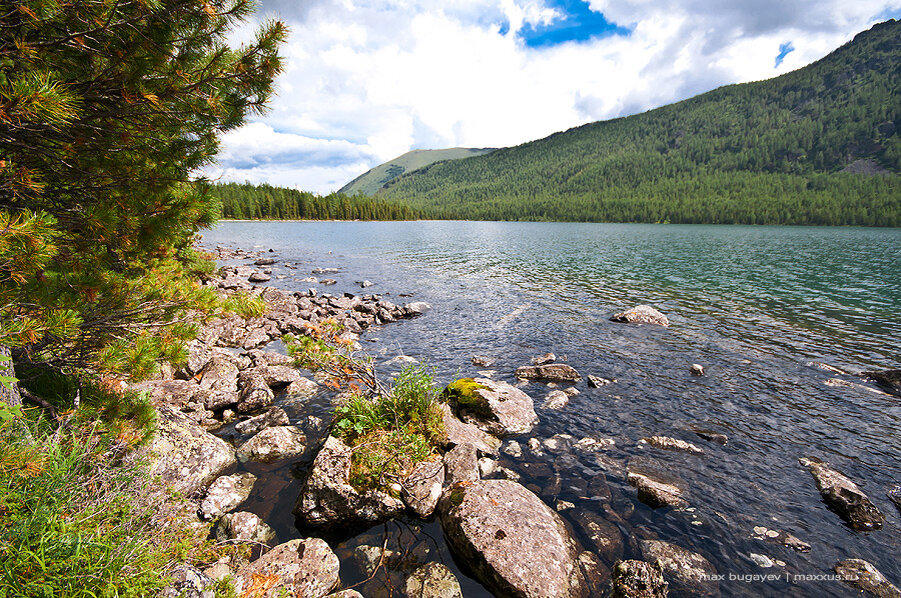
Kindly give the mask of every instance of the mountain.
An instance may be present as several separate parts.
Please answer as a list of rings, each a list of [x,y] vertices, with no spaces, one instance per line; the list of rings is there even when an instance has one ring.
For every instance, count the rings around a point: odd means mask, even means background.
[[[901,23],[891,19],[862,33],[821,60],[796,71],[765,81],[725,86],[684,101],[628,117],[592,123],[538,140],[470,159],[436,163],[391,180],[376,196],[387,200],[404,202],[432,217],[473,219],[782,224],[843,224],[901,226],[901,140],[901,94]]]
[[[442,161],[454,160],[482,155],[494,151],[494,148],[452,148],[437,150],[413,150],[370,170],[351,181],[337,192],[349,195],[372,195],[386,184],[402,174]]]

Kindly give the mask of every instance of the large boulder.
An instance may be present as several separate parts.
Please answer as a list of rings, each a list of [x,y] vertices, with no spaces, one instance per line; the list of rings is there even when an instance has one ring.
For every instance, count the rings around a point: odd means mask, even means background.
[[[221,477],[215,480],[208,489],[206,496],[200,505],[198,513],[202,520],[213,520],[232,510],[248,498],[257,479],[255,475],[246,472]]]
[[[441,524],[448,542],[456,557],[466,564],[486,587],[499,595],[523,598],[571,598],[588,596],[588,590],[578,559],[580,549],[562,519],[534,494],[517,483],[505,480],[481,480],[466,484],[456,484],[446,491],[439,506]]]
[[[815,479],[818,489],[827,505],[838,514],[855,529],[862,530],[880,529],[886,517],[881,512],[870,500],[864,492],[860,490],[856,484],[847,477],[828,466],[825,462],[814,458],[800,458],[800,465],[807,467]]]
[[[523,366],[516,369],[515,377],[528,380],[537,380],[555,382],[575,382],[581,380],[580,374],[572,367],[566,364],[554,363],[541,365]]]
[[[445,446],[451,447],[463,444],[469,444],[473,446],[479,451],[486,454],[497,454],[501,441],[494,436],[485,432],[474,425],[460,421],[452,412],[448,405],[443,403],[439,405],[442,415],[442,420],[444,425],[446,438]]]
[[[263,375],[258,371],[253,371],[249,370],[242,373],[240,377],[240,387],[241,389],[240,400],[237,405],[237,410],[242,413],[249,413],[267,407],[272,404],[274,397],[274,392],[267,383]]]
[[[668,585],[664,578],[660,563],[649,563],[637,560],[627,560],[616,563],[612,573],[613,585],[611,598],[666,598],[668,594]]]
[[[858,589],[878,598],[901,598],[901,591],[884,577],[880,571],[870,563],[862,559],[847,559],[837,562],[833,567],[835,572],[840,576],[842,580]]]
[[[215,391],[232,392],[236,392],[238,388],[238,377],[239,371],[237,367],[233,362],[223,355],[214,353],[210,359],[200,372],[200,378],[199,383],[201,388]]]
[[[665,579],[672,585],[673,589],[687,595],[712,598],[720,595],[718,583],[713,576],[717,574],[715,567],[703,556],[671,543],[657,540],[639,540],[639,546],[642,558],[649,562],[659,562],[662,567]]]
[[[405,506],[403,502],[383,492],[375,490],[368,490],[361,493],[349,484],[352,450],[337,437],[329,436],[314,461],[313,466],[296,504],[294,512],[306,525],[323,528],[334,527],[352,527],[368,524],[373,524],[396,516],[403,512]]]
[[[265,429],[255,435],[237,449],[237,457],[243,462],[250,461],[264,463],[269,463],[280,460],[295,458],[301,456],[306,449],[306,437],[300,429],[292,426],[274,426]]]
[[[451,570],[443,564],[435,562],[430,562],[419,567],[412,572],[405,582],[405,595],[411,598],[463,598],[462,590],[458,581]]]
[[[640,305],[630,309],[616,314],[609,319],[612,321],[626,323],[649,324],[664,326],[668,326],[668,318],[663,314],[654,308],[646,305]]]
[[[486,432],[499,436],[529,433],[538,422],[538,417],[534,410],[533,400],[524,392],[509,384],[484,378],[472,379],[468,378],[455,381],[446,387],[445,395],[455,412],[463,421],[471,423]]]
[[[318,538],[294,539],[277,546],[255,561],[239,569],[235,577],[234,587],[237,595],[255,596],[253,598],[275,598],[286,595],[308,598],[320,598],[326,596],[339,583],[339,561],[326,542]]]
[[[138,460],[146,458],[150,463],[150,475],[159,477],[163,487],[169,488],[173,491],[188,495],[209,484],[227,468],[236,463],[235,451],[226,442],[204,430],[186,416],[169,407],[165,406],[158,409],[157,428],[149,441],[131,457]]]

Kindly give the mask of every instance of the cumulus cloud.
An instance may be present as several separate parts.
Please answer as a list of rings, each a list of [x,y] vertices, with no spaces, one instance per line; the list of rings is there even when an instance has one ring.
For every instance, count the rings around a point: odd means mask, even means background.
[[[287,64],[269,114],[226,136],[216,173],[224,179],[262,181],[327,193],[371,167],[410,150],[452,147],[497,147],[518,144],[584,123],[640,112],[726,84],[767,78],[807,65],[851,38],[854,34],[901,10],[901,0],[690,0],[434,0],[263,0],[259,19],[276,16],[287,21],[293,32],[284,52]],[[250,39],[253,23],[235,33],[235,42]],[[527,36],[542,33],[542,44],[533,48]]]

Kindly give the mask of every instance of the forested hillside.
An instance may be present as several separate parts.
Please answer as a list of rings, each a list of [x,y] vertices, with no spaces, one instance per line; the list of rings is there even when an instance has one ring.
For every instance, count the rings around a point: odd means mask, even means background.
[[[481,155],[491,152],[494,148],[448,148],[450,149],[426,150],[413,150],[385,163],[375,167],[346,184],[337,192],[349,195],[364,194],[362,195],[372,195],[389,182],[405,173],[427,166],[440,161],[452,160]]]
[[[213,186],[212,195],[221,202],[221,217],[229,219],[260,219],[361,220],[407,220],[419,217],[419,212],[407,205],[364,196],[349,197],[341,193],[320,196],[294,189],[276,187],[266,184],[260,185],[227,183]]]
[[[497,150],[483,156],[441,163],[401,176],[375,196],[405,202],[432,217],[482,219],[718,223],[800,224],[901,226],[901,142],[899,138],[901,23],[891,20],[878,25],[814,64],[771,80],[723,87],[696,97],[638,115],[590,124],[516,147]]]

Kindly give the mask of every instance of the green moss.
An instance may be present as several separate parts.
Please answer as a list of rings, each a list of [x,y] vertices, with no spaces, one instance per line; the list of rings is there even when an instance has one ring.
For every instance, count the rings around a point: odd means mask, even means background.
[[[471,378],[464,378],[451,383],[445,388],[444,393],[445,398],[451,403],[465,408],[479,415],[490,416],[490,410],[487,401],[476,391],[488,388]]]
[[[465,498],[465,492],[464,488],[460,487],[456,487],[451,490],[449,497],[449,501],[453,508],[458,506],[462,503]]]

